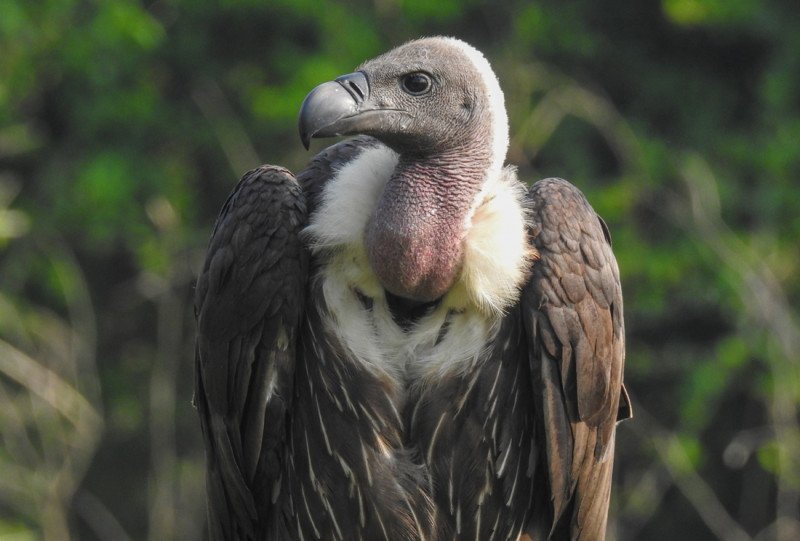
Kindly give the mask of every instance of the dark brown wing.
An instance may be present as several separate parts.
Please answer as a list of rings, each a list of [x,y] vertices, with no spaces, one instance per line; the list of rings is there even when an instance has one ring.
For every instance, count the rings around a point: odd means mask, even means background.
[[[528,194],[532,241],[539,254],[521,301],[529,348],[529,357],[537,403],[537,441],[544,452],[539,455],[547,475],[538,482],[547,482],[550,505],[542,501],[532,520],[531,534],[534,539],[578,539],[596,541],[604,539],[611,484],[615,428],[619,415],[629,416],[629,407],[622,383],[625,350],[622,297],[617,264],[612,252],[607,228],[578,189],[562,179],[545,179],[533,185]]]
[[[203,270],[197,284],[195,306],[197,322],[195,400],[199,413],[207,453],[207,488],[210,533],[213,540],[238,540],[263,538],[269,528],[276,528],[272,494],[280,482],[287,413],[292,402],[296,336],[302,314],[307,273],[306,255],[299,235],[306,222],[305,199],[294,176],[282,167],[263,166],[245,174],[224,205],[213,232]]]

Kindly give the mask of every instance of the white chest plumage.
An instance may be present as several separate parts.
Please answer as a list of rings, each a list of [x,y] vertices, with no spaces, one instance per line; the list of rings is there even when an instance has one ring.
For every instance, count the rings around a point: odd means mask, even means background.
[[[517,181],[514,169],[506,168],[487,180],[470,213],[464,240],[464,260],[458,280],[436,308],[405,331],[392,318],[383,289],[368,262],[363,238],[365,229],[382,190],[397,164],[397,154],[387,147],[379,146],[365,150],[355,159],[344,166],[324,188],[321,203],[305,231],[315,255],[328,259],[322,275],[324,300],[336,326],[329,331],[335,333],[356,359],[372,370],[386,373],[396,381],[411,382],[452,371],[465,369],[478,360],[497,327],[505,308],[516,302],[530,259],[522,201],[525,188]],[[364,307],[363,298],[371,299],[370,309]]]

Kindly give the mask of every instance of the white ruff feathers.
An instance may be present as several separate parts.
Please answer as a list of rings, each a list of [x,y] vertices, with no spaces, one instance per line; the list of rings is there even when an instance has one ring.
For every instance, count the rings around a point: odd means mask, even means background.
[[[523,206],[524,186],[517,181],[514,169],[508,166],[498,175],[488,179],[468,225],[464,245],[464,261],[459,278],[442,303],[448,308],[467,309],[472,306],[488,316],[499,315],[516,301],[530,260]],[[359,287],[364,293],[372,297],[382,297],[381,287],[367,260],[364,239],[366,226],[383,188],[397,163],[397,154],[383,145],[363,151],[357,158],[343,167],[325,186],[321,203],[305,231],[313,251],[336,248],[345,255],[333,263],[330,271],[345,275],[350,285]]]
[[[315,213],[305,231],[310,236],[312,249],[329,248],[346,245],[363,244],[363,238],[367,223],[385,185],[397,165],[399,155],[387,147],[381,145],[375,148],[367,148],[354,160],[344,165],[325,186],[319,210]]]
[[[524,209],[522,202],[525,196],[525,187],[518,181],[514,167],[506,167],[498,176],[489,179],[481,194],[482,200],[473,213],[464,243],[464,263],[459,281],[463,284],[472,302],[485,313],[501,313],[518,299],[520,289],[530,263],[532,252],[528,243]]]

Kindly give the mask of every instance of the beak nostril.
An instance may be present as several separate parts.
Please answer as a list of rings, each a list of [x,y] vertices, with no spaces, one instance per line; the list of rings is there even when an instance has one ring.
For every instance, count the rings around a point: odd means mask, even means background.
[[[335,79],[348,93],[357,104],[364,102],[369,97],[369,85],[365,76],[362,72],[356,72],[341,76]]]
[[[363,91],[354,81],[348,81],[349,86],[350,86],[359,97],[362,101],[365,97]]]

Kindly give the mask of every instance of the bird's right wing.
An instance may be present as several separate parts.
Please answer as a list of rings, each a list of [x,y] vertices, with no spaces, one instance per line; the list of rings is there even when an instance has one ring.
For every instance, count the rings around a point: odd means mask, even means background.
[[[197,321],[195,403],[199,413],[207,457],[207,489],[210,535],[213,540],[247,540],[275,536],[274,499],[280,487],[287,418],[292,403],[296,341],[304,304],[304,293],[307,280],[307,257],[299,234],[307,220],[305,198],[294,176],[284,168],[263,166],[245,174],[226,202],[216,223],[195,295],[195,312]]]

